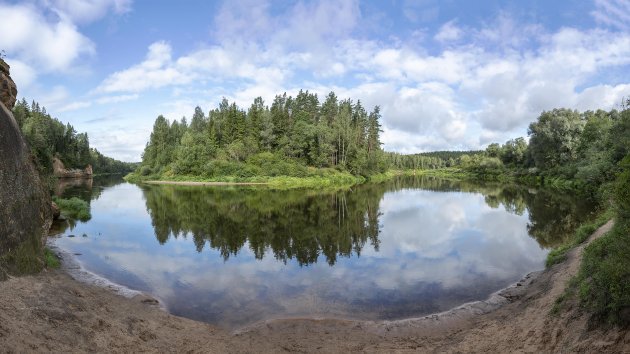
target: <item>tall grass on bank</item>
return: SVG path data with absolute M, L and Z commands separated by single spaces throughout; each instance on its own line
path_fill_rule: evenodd
M 551 313 L 559 312 L 566 300 L 572 297 L 577 293 L 580 304 L 592 314 L 595 321 L 624 326 L 630 326 L 630 159 L 630 154 L 620 163 L 622 170 L 615 181 L 612 193 L 613 207 L 606 213 L 614 217 L 615 223 L 611 231 L 590 243 L 584 250 L 582 261 L 579 272 L 569 283 L 565 291 L 556 301 Z M 550 254 L 550 259 L 555 259 L 562 256 Z M 585 226 L 584 233 L 595 229 Z M 603 215 L 597 220 L 600 222 L 607 217 Z
M 554 265 L 562 262 L 567 259 L 567 254 L 570 250 L 586 241 L 590 235 L 612 218 L 614 214 L 612 209 L 605 210 L 607 211 L 602 212 L 592 221 L 583 223 L 577 228 L 573 237 L 568 242 L 553 249 L 548 255 L 546 261 L 546 267 L 548 268 Z
M 582 305 L 591 311 L 598 320 L 605 322 L 626 326 L 630 325 L 630 155 L 627 155 L 620 164 L 622 170 L 615 183 L 614 193 L 615 225 L 609 233 L 594 241 L 585 248 L 582 264 L 576 282 Z
M 237 183 L 262 183 L 266 184 L 268 188 L 279 189 L 308 188 L 348 187 L 354 185 L 364 183 L 367 179 L 361 176 L 355 176 L 347 172 L 343 172 L 332 169 L 321 169 L 309 168 L 306 172 L 297 176 L 291 175 L 265 176 L 266 175 L 244 177 L 244 176 L 198 176 L 167 174 L 142 176 L 137 173 L 131 173 L 124 177 L 126 181 L 133 183 L 140 183 L 144 181 L 165 181 L 188 182 L 214 182 Z
M 45 263 L 47 268 L 55 269 L 60 268 L 61 264 L 59 257 L 49 248 L 47 246 L 44 250 L 44 261 Z
M 91 219 L 91 216 L 89 204 L 85 201 L 79 198 L 75 197 L 68 199 L 64 199 L 56 197 L 53 197 L 53 201 L 58 205 L 61 210 L 62 214 L 68 218 L 77 219 L 81 221 L 87 221 Z

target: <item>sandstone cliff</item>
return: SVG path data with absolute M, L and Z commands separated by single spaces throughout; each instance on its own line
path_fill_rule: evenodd
M 55 157 L 53 160 L 53 173 L 55 177 L 60 178 L 93 178 L 93 173 L 92 166 L 88 164 L 86 168 L 82 170 L 80 169 L 66 169 L 62 161 Z
M 11 110 L 14 106 L 16 101 L 17 95 L 17 88 L 14 82 L 10 76 L 10 67 L 4 60 L 0 59 L 0 102 L 4 104 L 7 109 Z
M 6 279 L 8 274 L 27 273 L 39 271 L 43 265 L 41 258 L 46 235 L 51 223 L 51 198 L 42 183 L 32 160 L 30 151 L 10 110 L 15 103 L 17 91 L 14 84 L 9 75 L 9 66 L 0 59 L 0 280 Z

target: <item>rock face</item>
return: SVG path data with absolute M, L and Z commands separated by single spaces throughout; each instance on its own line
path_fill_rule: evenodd
M 12 107 L 15 100 L 16 91 L 13 82 L 4 70 L 5 63 L 1 60 L 2 72 L 0 114 L 0 280 L 5 279 L 8 274 L 30 273 L 38 271 L 43 267 L 42 254 L 46 234 L 51 224 L 51 202 L 49 194 L 42 183 L 32 160 L 31 154 L 20 132 L 18 125 L 6 104 Z M 9 85 L 8 94 L 4 85 Z
M 52 219 L 56 220 L 60 217 L 61 213 L 61 211 L 57 204 L 53 201 L 51 204 Z
M 93 173 L 92 166 L 88 164 L 86 168 L 82 170 L 80 169 L 66 169 L 62 161 L 55 157 L 53 160 L 53 173 L 55 177 L 60 178 L 93 178 Z
M 0 102 L 4 104 L 7 109 L 12 110 L 15 104 L 17 96 L 17 88 L 13 80 L 11 79 L 9 71 L 10 67 L 4 60 L 0 59 Z

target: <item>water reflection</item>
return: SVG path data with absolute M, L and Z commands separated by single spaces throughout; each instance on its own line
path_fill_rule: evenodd
M 86 268 L 121 284 L 154 294 L 175 314 L 231 328 L 274 317 L 321 315 L 368 319 L 393 319 L 442 311 L 466 302 L 485 298 L 491 293 L 517 280 L 526 273 L 542 267 L 546 253 L 543 248 L 562 240 L 590 209 L 571 197 L 513 186 L 485 185 L 418 177 L 377 184 L 368 184 L 337 192 L 307 191 L 275 191 L 262 188 L 151 186 L 95 182 L 90 193 L 76 190 L 75 194 L 91 200 L 93 220 L 77 224 L 73 233 L 87 237 L 61 237 L 56 240 L 58 246 L 82 255 L 78 257 Z
M 316 262 L 322 254 L 330 265 L 334 264 L 338 256 L 348 257 L 354 254 L 359 255 L 366 243 L 378 250 L 378 204 L 385 191 L 385 185 L 370 185 L 359 192 L 349 191 L 330 193 L 309 192 L 301 190 L 283 191 L 244 189 L 207 188 L 172 186 L 143 186 L 142 189 L 157 240 L 163 245 L 171 237 L 177 238 L 191 233 L 197 252 L 201 252 L 205 244 L 219 251 L 225 261 L 247 244 L 257 259 L 262 259 L 269 248 L 275 258 L 284 262 L 294 258 L 301 266 Z
M 257 259 L 262 259 L 269 248 L 277 260 L 295 259 L 301 266 L 316 262 L 320 255 L 324 256 L 329 264 L 333 265 L 338 257 L 359 256 L 366 243 L 379 250 L 379 205 L 386 192 L 419 189 L 428 191 L 482 193 L 486 204 L 493 209 L 501 207 L 511 214 L 522 215 L 527 211 L 529 216 L 528 231 L 544 247 L 548 248 L 563 242 L 588 213 L 590 206 L 566 195 L 543 191 L 534 191 L 514 185 L 484 185 L 426 177 L 397 179 L 386 183 L 361 185 L 350 190 L 322 192 L 298 190 L 279 191 L 258 188 L 202 188 L 196 187 L 143 185 L 142 190 L 157 239 L 162 245 L 171 238 L 191 235 L 197 252 L 201 252 L 206 244 L 210 247 L 219 251 L 225 261 L 246 245 L 251 249 Z

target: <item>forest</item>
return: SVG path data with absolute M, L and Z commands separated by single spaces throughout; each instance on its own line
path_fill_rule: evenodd
M 170 122 L 162 115 L 156 119 L 149 141 L 144 151 L 139 175 L 155 178 L 167 178 L 179 175 L 200 176 L 210 179 L 225 176 L 245 178 L 259 176 L 283 176 L 306 177 L 323 173 L 332 174 L 342 171 L 357 176 L 364 176 L 385 171 L 386 165 L 380 139 L 380 110 L 378 106 L 368 113 L 359 101 L 339 100 L 333 91 L 320 103 L 317 95 L 301 90 L 295 98 L 285 94 L 276 96 L 270 107 L 260 98 L 255 99 L 247 111 L 225 99 L 207 114 L 197 106 L 189 124 L 186 118 Z
M 59 158 L 67 168 L 75 168 L 82 169 L 91 164 L 95 174 L 128 173 L 136 167 L 133 163 L 119 161 L 103 155 L 96 149 L 90 147 L 89 140 L 87 133 L 78 133 L 72 125 L 63 123 L 57 119 L 50 116 L 44 107 L 40 107 L 39 103 L 33 101 L 30 105 L 23 99 L 16 104 L 12 112 L 34 156 L 38 170 L 44 176 L 52 175 L 53 157 Z
M 542 112 L 536 121 L 531 123 L 528 130 L 529 139 L 522 137 L 511 139 L 502 144 L 492 143 L 483 151 L 438 151 L 404 155 L 399 153 L 383 151 L 381 141 L 380 109 L 377 105 L 372 112 L 367 112 L 360 101 L 339 100 L 333 91 L 321 103 L 316 94 L 301 90 L 295 98 L 285 94 L 276 96 L 269 108 L 259 96 L 246 111 L 225 99 L 207 114 L 197 106 L 189 123 L 186 118 L 170 121 L 161 115 L 157 118 L 142 157 L 142 162 L 133 177 L 139 179 L 176 179 L 188 177 L 207 180 L 219 180 L 229 177 L 239 180 L 281 176 L 302 177 L 335 175 L 341 173 L 370 178 L 388 171 L 416 171 L 452 169 L 464 173 L 465 177 L 486 180 L 518 180 L 529 184 L 553 186 L 585 191 L 593 196 L 603 193 L 619 171 L 618 163 L 628 153 L 630 144 L 630 112 L 625 105 L 619 109 L 580 112 L 568 109 L 558 109 Z

